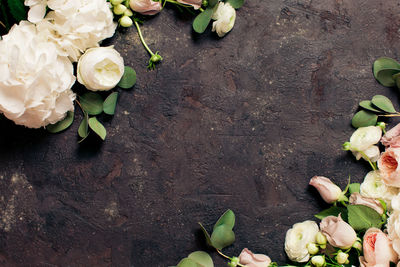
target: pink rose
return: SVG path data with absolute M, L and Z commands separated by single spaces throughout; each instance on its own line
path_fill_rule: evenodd
M 378 266 L 389 266 L 391 262 L 397 262 L 397 254 L 394 252 L 390 241 L 386 234 L 385 234 L 380 230 L 376 228 L 371 228 L 367 230 L 364 236 L 363 243 L 363 250 L 364 256 L 360 258 L 360 262 L 361 266 L 369 267 Z
M 384 146 L 388 147 L 389 146 L 393 148 L 399 148 L 400 146 L 400 123 L 393 128 L 386 132 L 382 138 L 381 137 L 381 142 Z
M 131 9 L 143 15 L 154 15 L 161 11 L 162 5 L 161 7 L 161 2 L 158 2 L 150 0 L 130 0 L 130 5 Z
M 376 199 L 362 196 L 361 195 L 360 193 L 352 193 L 349 199 L 350 204 L 355 205 L 362 205 L 367 206 L 373 209 L 379 213 L 381 215 L 383 214 L 384 210 L 381 203 L 377 200 Z
M 261 254 L 254 254 L 249 250 L 246 248 L 244 248 L 239 256 L 240 263 L 245 265 L 247 267 L 267 267 L 270 265 L 271 261 L 269 257 L 265 255 Z
M 202 4 L 202 0 L 176 0 L 180 3 L 186 4 L 192 6 L 195 10 L 196 8 L 196 10 L 200 8 Z
M 381 154 L 381 156 L 378 161 L 378 167 L 380 171 L 380 174 L 385 184 L 390 186 L 399 187 L 400 187 L 400 169 L 399 165 L 400 155 L 400 148 L 395 148 L 389 147 L 386 151 Z
M 315 187 L 318 191 L 325 202 L 329 203 L 333 203 L 339 199 L 342 193 L 342 190 L 329 179 L 325 177 L 321 176 L 315 176 L 310 180 L 309 184 Z
M 325 235 L 329 243 L 334 247 L 345 249 L 349 248 L 353 245 L 357 238 L 356 233 L 352 227 L 341 218 L 340 213 L 338 217 L 332 216 L 328 216 L 323 219 L 320 224 L 320 228 L 321 232 Z

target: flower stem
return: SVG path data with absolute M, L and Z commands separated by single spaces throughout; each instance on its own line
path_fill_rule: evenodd
M 151 56 L 147 67 L 151 70 L 154 69 L 155 69 L 155 64 L 163 60 L 163 58 L 158 54 L 158 50 L 156 53 L 153 53 L 146 43 L 144 39 L 138 23 L 134 18 L 134 22 L 138 32 L 138 34 L 143 45 L 147 51 L 150 55 Z
M 229 260 L 231 260 L 233 259 L 228 256 L 224 254 L 218 249 L 215 250 L 219 253 L 217 254 L 219 254 L 223 257 Z M 237 263 L 237 266 L 245 267 L 245 265 L 240 264 L 242 263 Z
M 396 113 L 394 114 L 389 114 L 383 115 L 379 115 L 377 116 L 386 117 L 399 117 L 400 115 L 400 113 Z
M 371 166 L 374 171 L 378 170 L 377 169 L 376 165 L 372 162 L 371 161 L 367 155 L 362 151 L 358 151 L 363 157 L 364 159 L 368 159 L 367 160 Z
M 150 55 L 153 56 L 154 54 L 151 50 L 146 43 L 144 39 L 138 23 L 136 20 L 133 20 L 138 32 L 138 34 L 143 45 Z

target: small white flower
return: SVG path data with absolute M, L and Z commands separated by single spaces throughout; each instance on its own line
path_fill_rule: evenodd
M 380 141 L 382 135 L 382 131 L 380 127 L 376 126 L 370 126 L 366 127 L 361 127 L 356 130 L 353 134 L 350 139 L 350 149 L 358 161 L 362 156 L 364 159 L 363 152 L 372 162 L 376 162 L 378 160 L 380 152 L 378 147 L 374 145 Z
M 285 249 L 286 253 L 291 260 L 297 262 L 306 262 L 309 260 L 310 256 L 307 246 L 310 243 L 316 243 L 316 236 L 319 231 L 318 225 L 313 221 L 305 221 L 303 222 L 294 224 L 292 228 L 287 231 L 285 241 Z
M 214 13 L 213 12 L 212 19 L 216 21 L 214 21 L 212 27 L 212 31 L 216 31 L 219 37 L 222 37 L 232 29 L 234 25 L 236 17 L 236 12 L 235 10 L 229 3 L 219 2 L 218 6 Z
M 33 23 L 36 23 L 40 21 L 44 18 L 46 12 L 47 0 L 25 0 L 24 5 L 30 7 L 30 9 L 28 13 L 28 20 Z
M 400 255 L 400 195 L 396 195 L 392 200 L 392 203 L 393 211 L 391 212 L 386 225 L 389 239 L 392 241 L 392 245 L 397 254 Z
M 97 90 L 105 91 L 114 88 L 118 83 L 124 73 L 124 63 L 123 59 L 117 51 L 111 46 L 109 47 L 101 47 L 88 49 L 81 57 L 78 62 L 77 71 L 77 75 L 78 81 L 88 89 L 94 91 L 99 91 Z

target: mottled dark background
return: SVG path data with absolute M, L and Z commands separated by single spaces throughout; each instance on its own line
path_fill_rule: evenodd
M 145 70 L 148 57 L 141 45 L 134 27 L 119 33 L 111 41 L 138 74 L 138 82 L 132 90 L 121 92 L 116 114 L 113 118 L 101 117 L 108 130 L 108 138 L 102 143 L 92 137 L 87 144 L 77 144 L 78 120 L 64 133 L 53 135 L 43 130 L 29 130 L 2 119 L 0 138 L 0 266 L 116 266 L 153 267 L 174 265 L 193 250 L 206 249 L 197 222 L 202 221 L 209 229 L 226 209 L 230 208 L 238 215 L 235 230 L 238 240 L 226 250 L 227 254 L 238 255 L 244 246 L 256 252 L 268 254 L 281 264 L 286 260 L 283 248 L 285 233 L 294 223 L 309 219 L 324 206 L 316 192 L 307 185 L 313 175 L 325 175 L 344 187 L 349 175 L 356 181 L 361 181 L 368 170 L 367 164 L 356 162 L 348 153 L 341 151 L 341 145 L 353 132 L 349 122 L 360 100 L 369 99 L 375 94 L 382 94 L 390 97 L 398 108 L 398 90 L 380 86 L 374 79 L 371 70 L 372 61 L 381 56 L 399 58 L 400 5 L 394 0 L 248 0 L 238 12 L 234 30 L 221 40 L 209 31 L 200 36 L 192 33 L 191 18 L 170 7 L 144 24 L 143 32 L 151 48 L 160 51 L 165 60 L 153 71 Z M 217 266 L 225 266 L 224 261 L 212 252 Z

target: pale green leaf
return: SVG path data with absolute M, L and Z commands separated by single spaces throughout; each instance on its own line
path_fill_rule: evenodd
M 114 115 L 116 107 L 118 96 L 118 92 L 113 92 L 106 98 L 103 104 L 103 109 L 104 113 L 108 114 L 109 115 Z
M 368 229 L 372 227 L 375 227 L 380 228 L 380 227 L 382 220 L 381 216 L 373 209 L 369 207 L 362 205 L 349 205 L 347 206 L 348 214 L 348 223 L 357 231 L 363 231 Z
M 66 129 L 72 125 L 74 118 L 74 112 L 70 111 L 68 111 L 66 117 L 62 120 L 54 124 L 47 125 L 46 127 L 47 131 L 51 132 L 52 133 L 57 133 L 62 131 Z
M 193 260 L 194 261 L 202 267 L 214 267 L 213 261 L 209 254 L 203 251 L 197 251 L 190 254 L 189 254 L 188 258 Z
M 391 101 L 386 96 L 380 95 L 376 95 L 372 98 L 371 102 L 373 105 L 382 110 L 389 113 L 396 113 L 396 111 Z
M 359 103 L 359 106 L 365 109 L 370 111 L 375 112 L 381 113 L 383 111 L 376 109 L 376 108 L 372 106 L 372 102 L 368 100 L 364 100 Z
M 378 74 L 379 71 L 386 69 L 400 69 L 400 64 L 395 60 L 391 58 L 386 57 L 383 57 L 376 59 L 373 65 L 373 70 L 374 76 L 377 80 Z
M 227 225 L 232 230 L 235 224 L 235 215 L 233 211 L 229 209 L 228 209 L 219 219 L 214 226 L 213 230 L 214 229 L 215 231 L 215 228 L 221 225 Z
M 321 220 L 326 217 L 329 216 L 333 216 L 337 217 L 340 213 L 343 219 L 347 217 L 347 212 L 346 208 L 342 207 L 339 207 L 333 206 L 329 208 L 322 211 L 315 215 L 315 217 Z
M 105 140 L 106 136 L 106 130 L 102 124 L 98 121 L 96 117 L 91 117 L 88 122 L 90 129 L 91 129 L 103 140 Z
M 243 6 L 244 2 L 244 0 L 227 0 L 226 2 L 230 4 L 233 8 L 237 9 Z
M 134 69 L 128 66 L 125 66 L 124 69 L 124 73 L 121 79 L 117 85 L 118 86 L 121 88 L 126 89 L 128 89 L 134 86 L 136 82 L 136 73 Z
M 85 111 L 84 116 L 84 117 L 78 129 L 78 134 L 82 139 L 81 138 L 80 142 L 84 140 L 89 134 L 88 128 L 89 130 L 88 121 L 88 115 Z
M 228 225 L 223 224 L 215 228 L 211 236 L 211 242 L 212 244 L 215 248 L 220 250 L 234 243 L 235 239 L 235 235 L 232 229 L 229 225 Z
M 357 128 L 362 127 L 371 126 L 375 126 L 377 122 L 378 116 L 375 114 L 371 112 L 363 110 L 361 110 L 355 114 L 352 119 L 352 123 L 353 127 Z
M 400 72 L 400 69 L 383 69 L 378 72 L 376 78 L 380 84 L 381 83 L 384 86 L 388 87 L 392 87 L 396 85 L 396 82 L 394 78 L 392 77 L 396 74 Z
M 196 263 L 196 262 L 191 259 L 187 258 L 182 259 L 178 264 L 177 267 L 202 267 L 200 266 Z
M 201 229 L 203 232 L 205 236 L 206 242 L 209 246 L 212 246 L 211 239 L 210 235 L 209 234 L 203 225 L 199 222 L 197 223 L 200 225 Z
M 360 191 L 360 183 L 351 183 L 349 186 L 349 192 L 350 194 L 355 193 L 359 193 Z
M 103 101 L 102 97 L 98 94 L 93 92 L 88 92 L 79 97 L 80 103 L 81 105 L 83 110 L 85 111 L 90 115 L 97 115 L 103 112 Z
M 193 22 L 193 29 L 198 33 L 203 33 L 206 29 L 211 20 L 212 15 L 214 10 L 214 8 L 210 6 L 198 15 L 196 17 Z

